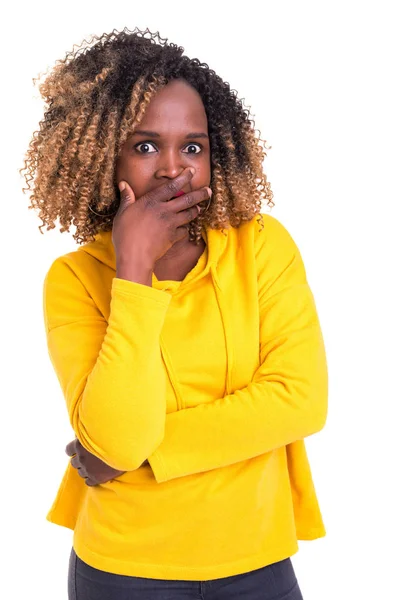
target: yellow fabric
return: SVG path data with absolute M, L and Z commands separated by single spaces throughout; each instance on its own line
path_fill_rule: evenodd
M 69 464 L 47 519 L 74 530 L 74 547 L 79 557 L 95 568 L 124 575 L 167 579 L 206 580 L 244 573 L 296 554 L 299 539 L 314 539 L 326 535 L 303 439 L 322 429 L 327 419 L 328 377 L 325 349 L 314 299 L 298 247 L 285 227 L 274 217 L 264 213 L 264 230 L 256 218 L 238 227 L 222 231 L 205 230 L 206 249 L 196 265 L 182 282 L 158 281 L 154 274 L 151 287 L 115 278 L 115 256 L 110 233 L 100 233 L 93 242 L 57 259 L 50 267 L 44 283 L 44 312 L 49 354 L 63 391 L 72 428 L 84 447 L 110 465 L 127 473 L 105 484 L 89 488 Z M 151 465 L 141 466 L 146 457 Z

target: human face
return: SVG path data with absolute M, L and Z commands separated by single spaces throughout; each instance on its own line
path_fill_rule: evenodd
M 138 199 L 146 193 L 175 178 L 189 166 L 195 168 L 195 173 L 190 181 L 184 186 L 183 191 L 188 192 L 210 185 L 211 172 L 210 165 L 210 148 L 206 113 L 200 95 L 185 80 L 173 80 L 158 92 L 150 102 L 141 122 L 123 146 L 118 158 L 116 168 L 117 184 L 122 180 L 127 181 Z

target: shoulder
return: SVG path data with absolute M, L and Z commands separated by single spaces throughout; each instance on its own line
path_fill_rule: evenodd
M 43 308 L 45 324 L 47 331 L 74 321 L 78 322 L 86 316 L 98 317 L 99 313 L 92 297 L 90 283 L 92 276 L 94 258 L 79 249 L 60 256 L 52 262 L 45 276 L 43 284 Z
M 94 271 L 99 262 L 97 255 L 101 256 L 105 255 L 104 264 L 112 263 L 112 256 L 109 258 L 106 254 L 111 252 L 106 244 L 108 240 L 105 233 L 97 235 L 94 242 L 88 242 L 67 253 L 56 258 L 50 265 L 45 277 L 45 281 L 55 281 L 66 278 L 70 281 L 77 280 L 86 280 L 87 274 Z
M 43 285 L 43 298 L 45 311 L 51 312 L 53 309 L 58 311 L 75 302 L 87 302 L 90 298 L 88 280 L 93 276 L 95 259 L 85 252 L 80 251 L 84 246 L 80 246 L 79 248 L 56 258 L 50 265 L 44 278 Z
M 284 224 L 275 217 L 266 213 L 261 213 L 255 216 L 252 220 L 242 224 L 238 229 L 238 234 L 243 244 L 246 240 L 253 245 L 256 257 L 261 259 L 270 255 L 274 255 L 276 257 L 278 253 L 288 256 L 297 254 L 299 250 L 297 245 L 291 234 Z
M 278 280 L 284 281 L 288 278 L 294 281 L 305 281 L 307 276 L 299 247 L 287 227 L 278 219 L 266 213 L 260 213 L 250 221 L 240 226 L 239 244 L 247 247 L 247 251 L 253 255 L 258 279 L 268 287 Z
M 76 250 L 57 257 L 50 265 L 45 276 L 44 284 L 46 286 L 53 283 L 62 282 L 66 280 L 71 281 L 78 279 L 77 274 L 82 263 L 82 259 L 85 261 L 84 253 L 83 253 Z

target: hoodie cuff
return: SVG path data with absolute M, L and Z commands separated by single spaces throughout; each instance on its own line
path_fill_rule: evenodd
M 167 473 L 164 463 L 162 459 L 161 454 L 158 450 L 155 450 L 148 459 L 147 459 L 153 472 L 155 478 L 157 483 L 161 483 L 169 479 Z
M 171 295 L 166 292 L 138 283 L 115 277 L 112 283 L 112 292 L 116 292 L 131 297 L 139 297 L 137 298 L 152 300 L 166 306 L 168 306 L 171 301 Z

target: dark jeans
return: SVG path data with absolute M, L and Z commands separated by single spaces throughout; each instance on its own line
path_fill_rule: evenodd
M 228 600 L 303 600 L 290 558 L 269 565 L 246 573 L 213 580 L 201 581 L 169 580 L 118 575 L 98 570 L 88 565 L 81 560 L 72 549 L 69 565 L 68 582 L 68 588 L 69 600 Z

